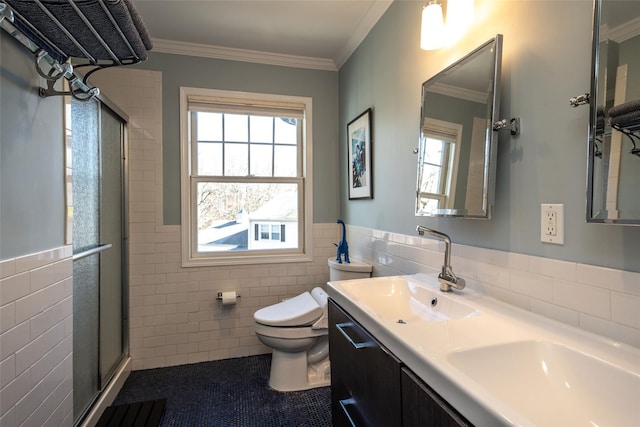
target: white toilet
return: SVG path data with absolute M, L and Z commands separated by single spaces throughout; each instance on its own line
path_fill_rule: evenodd
M 273 349 L 269 384 L 271 388 L 281 391 L 295 391 L 330 385 L 329 347 L 328 342 L 328 319 L 327 306 L 328 296 L 322 288 L 316 287 L 310 292 L 305 292 L 295 297 L 261 309 L 254 313 L 255 331 L 261 342 Z M 341 264 L 329 258 L 330 276 L 331 281 L 370 277 L 372 268 L 369 264 L 357 261 Z

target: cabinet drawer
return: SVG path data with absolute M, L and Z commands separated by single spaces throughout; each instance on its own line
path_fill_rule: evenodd
M 438 394 L 407 368 L 403 366 L 402 371 L 402 411 L 403 425 L 407 427 L 417 427 L 421 426 L 436 427 L 458 427 L 463 426 L 468 427 L 473 425 L 468 421 L 443 399 Z
M 401 396 L 400 361 L 377 341 L 362 327 L 330 299 L 329 306 L 329 338 L 331 365 L 332 391 L 332 414 L 334 427 L 347 426 L 379 426 L 392 427 L 401 425 Z

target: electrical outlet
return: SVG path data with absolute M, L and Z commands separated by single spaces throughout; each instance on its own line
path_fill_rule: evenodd
M 546 222 L 546 229 L 543 233 L 547 236 L 557 236 L 557 213 L 553 210 L 546 210 L 543 218 Z
M 541 241 L 543 242 L 557 244 L 564 244 L 564 232 L 563 227 L 564 223 L 563 204 L 541 204 Z

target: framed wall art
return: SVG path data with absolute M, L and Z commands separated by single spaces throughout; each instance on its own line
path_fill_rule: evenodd
M 369 199 L 373 198 L 372 187 L 372 152 L 371 147 L 372 135 L 371 131 L 372 109 L 367 109 L 347 125 L 348 172 L 349 199 Z

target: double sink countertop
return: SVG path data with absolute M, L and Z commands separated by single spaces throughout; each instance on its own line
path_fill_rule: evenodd
M 440 292 L 436 275 L 416 274 L 329 282 L 327 290 L 330 297 L 344 309 L 417 375 L 476 426 L 640 426 L 640 349 L 613 341 L 585 331 L 506 304 L 468 289 L 451 292 Z

